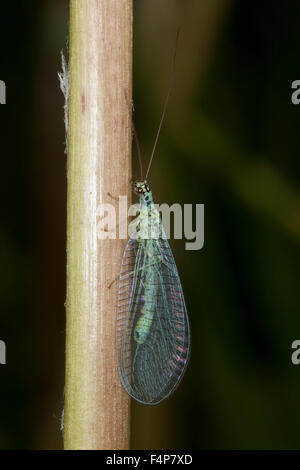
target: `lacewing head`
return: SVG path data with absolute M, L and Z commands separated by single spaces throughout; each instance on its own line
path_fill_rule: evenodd
M 148 184 L 146 180 L 144 181 L 137 181 L 133 183 L 133 189 L 134 193 L 140 196 L 150 192 L 150 189 Z

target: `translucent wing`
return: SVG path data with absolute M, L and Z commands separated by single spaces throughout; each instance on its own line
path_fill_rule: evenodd
M 135 399 L 146 404 L 157 404 L 166 398 L 174 391 L 182 377 L 188 360 L 190 343 L 188 318 L 181 285 L 175 262 L 167 240 L 163 238 L 138 241 L 130 238 L 123 256 L 120 278 L 117 326 L 117 351 L 119 359 L 119 372 L 122 383 L 127 392 Z

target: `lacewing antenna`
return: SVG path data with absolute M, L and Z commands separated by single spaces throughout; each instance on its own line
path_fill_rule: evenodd
M 141 177 L 141 181 L 143 181 L 143 168 L 141 152 L 138 136 L 133 118 L 132 119 L 132 126 L 136 143 L 138 158 L 140 167 Z
M 180 28 L 178 28 L 176 36 L 175 46 L 174 51 L 172 63 L 168 89 L 167 95 L 165 100 L 162 114 L 158 129 L 155 140 L 152 152 L 150 158 L 145 178 L 146 181 L 148 176 L 150 170 L 153 158 L 157 144 L 161 129 L 164 119 L 169 99 L 173 85 L 174 77 L 175 64 L 176 60 L 176 55 L 178 46 L 178 42 L 180 30 Z
M 132 102 L 132 106 L 130 106 L 128 100 L 125 90 L 124 91 L 125 99 L 127 104 L 130 115 L 131 116 L 132 128 L 135 139 L 137 150 L 138 157 L 141 175 L 141 181 L 143 181 L 143 167 L 142 158 L 139 140 L 136 128 L 132 114 L 132 112 L 134 109 L 133 103 Z

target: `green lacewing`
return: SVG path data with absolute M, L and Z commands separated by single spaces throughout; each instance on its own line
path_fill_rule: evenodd
M 145 179 L 143 177 L 141 153 L 136 131 L 133 125 L 141 171 L 141 179 L 133 184 L 133 190 L 140 198 L 139 215 L 135 222 L 136 229 L 130 237 L 123 255 L 120 275 L 117 320 L 117 351 L 119 375 L 123 386 L 131 397 L 144 404 L 154 405 L 164 400 L 176 389 L 186 369 L 190 350 L 190 330 L 185 301 L 180 280 L 174 258 L 164 231 L 159 213 L 155 206 L 147 179 L 167 106 L 172 84 L 178 37 L 178 32 L 172 67 L 171 80 Z

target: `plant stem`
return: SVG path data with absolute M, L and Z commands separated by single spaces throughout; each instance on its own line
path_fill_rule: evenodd
M 70 76 L 68 148 L 67 242 L 66 367 L 64 449 L 129 449 L 129 399 L 122 387 L 118 375 L 115 348 L 115 326 L 118 282 L 108 286 L 119 274 L 122 255 L 127 240 L 99 240 L 97 236 L 97 209 L 100 203 L 115 203 L 107 195 L 108 191 L 114 195 L 130 195 L 131 163 L 131 118 L 125 95 L 130 102 L 132 92 L 132 0 L 70 0 L 70 25 L 69 58 Z

